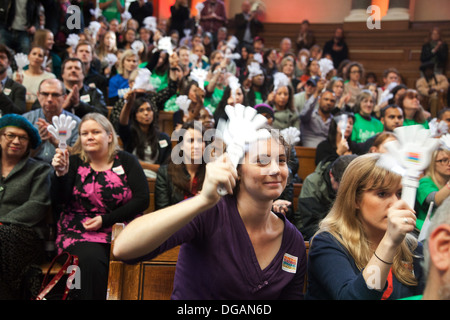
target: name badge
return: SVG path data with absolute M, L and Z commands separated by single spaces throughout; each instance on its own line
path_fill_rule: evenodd
M 119 175 L 123 175 L 125 173 L 123 168 L 120 164 L 120 166 L 112 168 L 113 172 L 114 172 Z
M 297 267 L 298 257 L 293 256 L 287 253 L 285 253 L 282 263 L 282 270 L 283 270 L 290 273 L 296 273 Z
M 159 143 L 160 147 L 163 148 L 164 148 L 168 146 L 168 142 L 165 140 L 160 140 Z
M 3 92 L 5 95 L 10 95 L 11 91 L 11 89 L 9 88 L 5 88 L 4 87 Z
M 85 95 L 80 96 L 80 101 L 85 102 L 83 103 L 88 103 L 92 100 L 90 100 L 90 96 L 87 94 Z

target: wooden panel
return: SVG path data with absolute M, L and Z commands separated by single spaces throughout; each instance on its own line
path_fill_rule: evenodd
M 175 272 L 175 264 L 160 265 L 156 265 L 151 263 L 144 263 L 143 268 L 143 282 L 141 300 L 170 300 L 173 289 L 173 284 Z
M 302 187 L 302 183 L 296 183 L 292 184 L 294 185 L 293 202 L 293 209 L 295 213 L 297 211 L 298 203 L 298 196 L 300 195 Z
M 161 111 L 158 113 L 158 117 L 159 129 L 167 134 L 171 137 L 174 128 L 173 121 L 173 116 L 174 112 Z
M 143 213 L 149 213 L 154 211 L 155 209 L 155 187 L 156 179 L 154 178 L 147 178 L 148 183 L 149 187 L 150 197 L 149 206 L 145 212 Z
M 299 146 L 294 147 L 296 151 L 296 155 L 299 161 L 298 175 L 303 181 L 310 173 L 314 172 L 314 171 L 316 167 L 315 162 L 316 148 L 305 147 Z

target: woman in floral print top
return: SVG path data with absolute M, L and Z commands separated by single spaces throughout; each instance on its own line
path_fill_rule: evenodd
M 75 291 L 80 299 L 106 299 L 106 290 L 112 225 L 118 222 L 128 222 L 140 214 L 149 206 L 149 191 L 146 177 L 138 161 L 133 155 L 118 149 L 117 137 L 111 124 L 104 116 L 97 113 L 91 113 L 82 118 L 79 128 L 79 137 L 70 156 L 67 151 L 57 150 L 52 162 L 55 172 L 52 183 L 52 197 L 55 208 L 59 215 L 57 225 L 57 236 L 56 243 L 59 252 L 67 251 L 78 256 L 81 275 L 81 289 Z

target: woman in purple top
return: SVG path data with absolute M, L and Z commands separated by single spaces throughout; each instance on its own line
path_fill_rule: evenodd
M 207 164 L 206 174 L 201 194 L 182 202 L 136 219 L 129 224 L 116 240 L 113 255 L 130 263 L 152 257 L 181 243 L 174 283 L 172 299 L 303 299 L 302 293 L 306 266 L 306 251 L 302 235 L 284 216 L 271 211 L 273 200 L 278 198 L 285 188 L 288 176 L 287 155 L 287 146 L 280 137 L 272 133 L 250 145 L 249 149 L 240 165 L 235 170 L 226 154 Z M 217 187 L 220 183 L 227 188 L 228 195 L 221 198 L 217 192 Z
M 117 222 L 126 222 L 131 220 L 148 207 L 149 201 L 149 191 L 146 177 L 136 157 L 118 149 L 117 137 L 111 123 L 102 115 L 98 113 L 91 113 L 84 116 L 79 126 L 79 137 L 72 150 L 70 157 L 67 151 L 58 148 L 52 162 L 55 172 L 52 181 L 52 203 L 60 214 L 58 218 L 56 244 L 59 252 L 67 251 L 78 256 L 81 273 L 81 289 L 78 293 L 80 299 L 106 299 L 106 292 L 111 236 L 111 226 Z

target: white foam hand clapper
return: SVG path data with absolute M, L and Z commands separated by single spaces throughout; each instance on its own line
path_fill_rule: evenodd
M 430 164 L 432 152 L 439 146 L 439 140 L 431 137 L 431 132 L 420 125 L 397 127 L 394 132 L 398 140 L 387 142 L 385 146 L 389 153 L 384 157 L 383 167 L 400 174 L 403 176 L 402 183 L 403 186 L 402 197 L 413 209 L 414 205 L 416 192 L 420 175 Z M 389 158 L 389 162 L 385 160 Z
M 76 121 L 70 116 L 66 116 L 64 113 L 59 116 L 54 116 L 52 119 L 53 125 L 48 125 L 47 129 L 55 138 L 59 140 L 59 145 L 58 147 L 62 150 L 66 149 L 67 147 L 66 141 L 70 138 L 72 134 L 72 130 L 76 127 Z
M 440 138 L 440 142 L 443 148 L 445 148 L 445 149 L 450 151 L 450 133 L 444 135 Z
M 257 113 L 255 109 L 251 107 L 245 107 L 239 103 L 234 106 L 226 105 L 225 110 L 229 118 L 226 122 L 223 120 L 219 121 L 217 128 L 218 133 L 227 146 L 227 153 L 234 167 L 238 167 L 237 166 L 244 155 L 246 149 L 250 143 L 255 141 L 258 137 L 258 130 L 267 123 L 267 119 L 262 115 Z M 219 186 L 217 192 L 222 196 L 227 194 L 226 188 Z
M 300 136 L 301 132 L 297 128 L 293 127 L 289 127 L 280 131 L 280 133 L 283 137 L 286 142 L 290 145 L 296 145 L 299 141 L 300 143 Z

